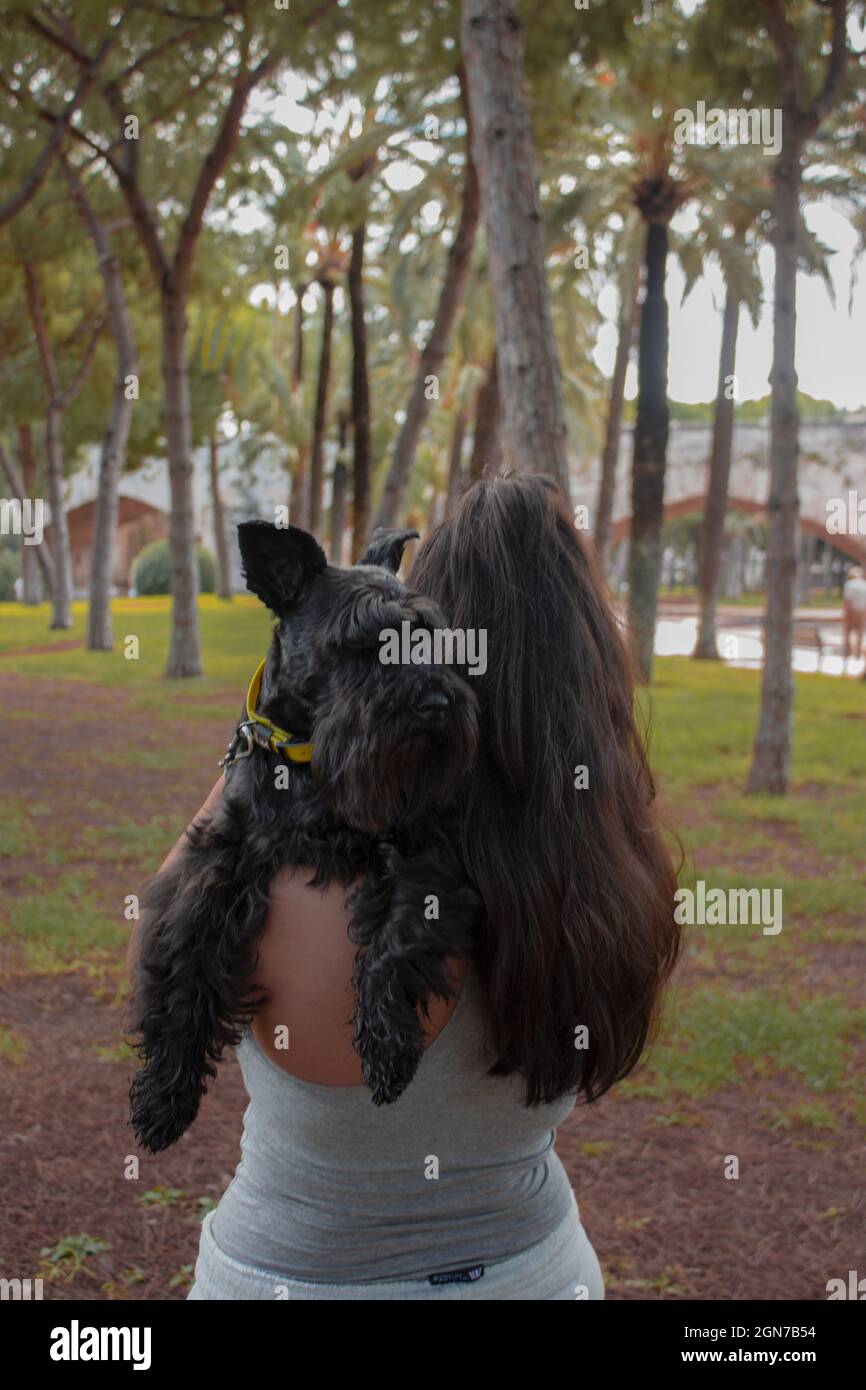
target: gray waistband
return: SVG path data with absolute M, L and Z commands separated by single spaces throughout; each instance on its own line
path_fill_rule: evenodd
M 218 1244 L 212 1232 L 213 1212 L 205 1218 L 190 1300 L 303 1301 L 453 1301 L 458 1299 L 572 1301 L 600 1300 L 604 1297 L 603 1279 L 596 1254 L 581 1223 L 577 1204 L 574 1199 L 564 1218 L 545 1239 L 509 1259 L 437 1271 L 425 1278 L 371 1281 L 361 1284 L 343 1284 L 301 1280 L 265 1272 L 229 1257 Z

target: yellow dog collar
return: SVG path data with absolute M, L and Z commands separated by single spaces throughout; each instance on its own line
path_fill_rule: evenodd
M 267 659 L 263 658 L 251 679 L 246 699 L 246 715 L 255 741 L 271 751 L 281 753 L 289 760 L 299 763 L 310 763 L 313 753 L 312 743 L 295 740 L 292 734 L 278 727 L 264 716 L 255 712 Z M 267 738 L 264 733 L 259 735 L 258 730 L 267 731 Z
M 251 680 L 246 697 L 245 718 L 237 727 L 231 744 L 219 765 L 225 769 L 237 760 L 250 756 L 256 745 L 283 756 L 290 761 L 301 764 L 310 762 L 313 755 L 312 742 L 295 740 L 292 735 L 256 711 L 266 661 L 266 657 L 260 663 Z

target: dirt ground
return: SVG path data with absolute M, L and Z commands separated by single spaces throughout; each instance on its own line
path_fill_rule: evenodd
M 4 1198 L 0 1212 L 0 1276 L 47 1277 L 46 1298 L 182 1299 L 189 1285 L 201 1216 L 227 1186 L 236 1164 L 245 1097 L 234 1058 L 227 1060 L 193 1130 L 172 1150 L 155 1158 L 140 1155 L 140 1177 L 132 1182 L 124 1175 L 136 1148 L 126 1124 L 131 1060 L 111 1059 L 121 1039 L 118 963 L 42 975 L 27 967 L 18 944 L 0 931 L 0 1023 L 25 1045 L 15 1056 L 0 1054 L 0 1162 Z M 677 1102 L 674 1120 L 660 1102 L 614 1093 L 595 1106 L 576 1110 L 560 1131 L 557 1147 L 571 1178 L 586 1227 L 604 1268 L 609 1298 L 824 1299 L 826 1278 L 865 1268 L 866 1190 L 861 1129 L 807 1132 L 769 1127 L 774 1088 L 764 1082 L 760 1087 L 731 1086 L 700 1102 Z M 111 862 L 95 850 L 111 823 L 164 816 L 180 830 L 211 787 L 231 723 L 183 717 L 181 700 L 174 724 L 154 719 L 121 690 L 8 674 L 0 665 L 0 709 L 33 711 L 33 719 L 4 721 L 0 806 L 11 798 L 34 808 L 35 840 L 25 855 L 0 860 L 0 922 L 37 870 L 47 889 L 62 884 L 64 872 L 89 875 L 94 900 L 121 922 L 123 898 L 156 863 Z M 740 1155 L 741 1180 L 722 1179 L 724 1155 Z M 784 1078 L 784 1102 L 798 1100 L 797 1082 Z M 67 858 L 42 852 L 55 845 L 58 826 Z M 65 1259 L 43 1259 L 68 1239 Z M 133 744 L 138 762 L 125 766 L 125 751 Z M 680 985 L 687 988 L 691 966 L 686 960 Z

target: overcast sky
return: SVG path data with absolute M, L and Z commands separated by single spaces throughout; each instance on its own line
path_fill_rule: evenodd
M 837 300 L 833 307 L 823 280 L 814 276 L 798 276 L 797 370 L 800 390 L 848 409 L 866 408 L 866 259 L 859 263 L 860 274 L 849 313 L 853 250 L 858 238 L 849 221 L 828 206 L 813 204 L 806 206 L 806 222 L 822 243 L 835 249 L 829 263 Z M 670 311 L 670 396 L 684 402 L 708 401 L 715 397 L 721 334 L 721 312 L 724 293 L 721 272 L 713 262 L 682 307 L 683 276 L 676 259 L 672 257 L 666 286 Z M 766 246 L 759 257 L 764 287 L 764 309 L 756 332 L 745 309 L 741 315 L 737 355 L 738 399 L 747 400 L 767 395 L 772 352 L 773 253 Z M 616 342 L 616 294 L 605 289 L 599 302 L 609 321 L 601 331 L 595 358 L 604 373 L 611 374 Z M 636 393 L 636 371 L 631 367 L 626 391 L 630 397 Z M 683 232 L 690 226 L 687 208 L 675 224 Z
M 849 222 L 839 213 L 824 205 L 806 205 L 806 221 L 821 242 L 836 251 L 830 262 L 836 301 L 835 309 L 820 278 L 802 276 L 798 278 L 797 370 L 800 390 L 851 410 L 866 407 L 866 282 L 866 263 L 861 261 L 862 280 L 855 291 L 849 315 L 852 252 L 858 238 Z M 717 364 L 721 335 L 722 276 L 713 265 L 681 309 L 683 278 L 678 266 L 672 265 L 667 284 L 671 326 L 670 395 L 677 400 L 692 402 L 711 400 L 715 396 Z M 737 370 L 739 399 L 751 399 L 767 394 L 772 348 L 772 318 L 773 254 L 768 247 L 761 254 L 765 307 L 756 332 L 746 312 L 741 317 Z M 606 373 L 611 373 L 615 348 L 615 330 L 610 325 L 602 333 L 595 359 Z M 852 19 L 851 42 L 860 49 L 863 41 L 863 26 Z M 688 16 L 697 8 L 701 0 L 679 0 L 680 9 Z M 626 389 L 630 397 L 637 391 L 633 368 Z M 686 231 L 689 224 L 688 209 L 675 225 Z M 601 305 L 611 315 L 615 308 L 603 300 Z

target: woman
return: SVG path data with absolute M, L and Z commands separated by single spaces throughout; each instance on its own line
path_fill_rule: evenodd
M 457 998 L 435 1001 L 425 1022 L 426 1049 L 414 1081 L 394 1105 L 373 1107 L 352 1045 L 350 981 L 355 948 L 348 938 L 344 888 L 313 889 L 297 869 L 274 880 L 255 979 L 267 998 L 236 1051 L 249 1095 L 240 1166 L 216 1210 L 205 1220 L 191 1299 L 423 1300 L 468 1298 L 558 1301 L 604 1297 L 601 1273 L 566 1173 L 553 1148 L 556 1130 L 580 1098 L 596 1100 L 637 1065 L 680 945 L 674 918 L 675 875 L 657 824 L 652 780 L 634 718 L 630 665 L 601 581 L 554 485 L 538 478 L 507 478 L 475 485 L 420 549 L 409 577 L 411 587 L 437 600 L 457 629 L 486 631 L 487 670 L 471 677 L 480 703 L 481 751 L 465 800 L 461 847 L 465 865 L 484 902 L 485 919 L 471 959 L 449 961 Z M 275 1043 L 289 1020 L 290 1047 Z

